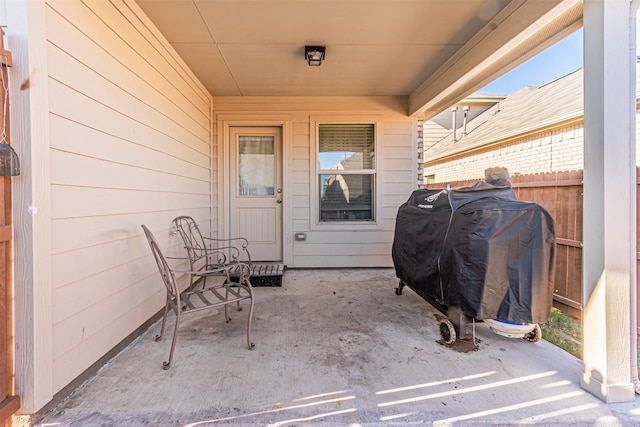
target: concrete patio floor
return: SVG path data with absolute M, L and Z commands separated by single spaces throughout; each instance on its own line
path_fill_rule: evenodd
M 478 350 L 466 352 L 439 344 L 438 311 L 407 287 L 399 297 L 394 292 L 397 282 L 393 269 L 342 269 L 334 270 L 286 270 L 282 287 L 257 287 L 253 329 L 254 351 L 246 349 L 246 312 L 232 312 L 232 322 L 225 324 L 222 313 L 206 312 L 183 318 L 171 370 L 161 369 L 169 350 L 171 340 L 153 341 L 161 326 L 159 321 L 35 424 L 41 426 L 206 426 L 297 426 L 305 424 L 335 426 L 419 425 L 448 426 L 491 425 L 572 425 L 577 426 L 640 425 L 640 401 L 607 405 L 579 387 L 583 362 L 543 340 L 536 343 L 494 335 L 484 323 L 475 324 Z M 171 314 L 169 328 L 176 318 Z

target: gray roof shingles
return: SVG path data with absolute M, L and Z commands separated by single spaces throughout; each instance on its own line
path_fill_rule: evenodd
M 457 141 L 453 143 L 453 134 L 446 137 L 424 152 L 424 161 L 429 162 L 489 145 L 518 135 L 522 135 L 535 129 L 539 129 L 568 120 L 578 118 L 583 115 L 583 72 L 582 68 L 563 77 L 539 87 L 527 86 L 509 95 L 502 101 L 486 111 L 467 124 L 467 134 L 462 137 L 462 129 L 457 130 Z

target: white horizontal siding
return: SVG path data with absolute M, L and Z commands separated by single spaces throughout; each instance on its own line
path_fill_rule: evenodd
M 201 167 L 205 167 L 208 156 L 200 150 L 187 146 L 184 141 L 177 140 L 171 135 L 161 132 L 164 121 L 155 128 L 151 125 L 142 124 L 135 115 L 126 115 L 114 108 L 109 108 L 102 103 L 77 91 L 72 90 L 56 81 L 52 80 L 49 85 L 51 114 L 75 123 L 80 126 L 85 126 L 114 138 L 120 139 L 131 143 L 148 144 L 150 149 L 159 151 L 178 158 L 178 154 L 184 153 L 186 159 Z M 51 141 L 56 142 L 69 135 L 51 135 Z M 193 140 L 190 145 L 195 146 L 203 144 L 203 140 Z M 85 141 L 74 138 L 77 144 L 85 144 Z
M 134 141 L 125 139 L 124 135 L 114 135 L 102 130 L 87 126 L 85 119 L 82 124 L 54 114 L 50 118 L 51 140 L 51 145 L 58 151 L 121 165 L 130 165 L 141 168 L 160 171 L 173 176 L 205 181 L 210 181 L 209 158 L 195 150 L 186 149 L 176 150 L 177 141 L 147 132 L 138 132 L 143 135 Z M 184 155 L 178 159 L 175 154 L 180 152 Z M 69 139 L 68 135 L 75 135 Z
M 183 193 L 187 188 L 191 193 L 208 195 L 209 189 L 209 182 L 202 179 L 195 179 L 176 173 L 171 173 L 160 168 L 156 169 L 141 167 L 137 165 L 125 164 L 105 161 L 99 158 L 82 156 L 61 151 L 52 150 L 52 180 L 58 185 L 77 186 L 80 182 L 83 187 L 112 188 L 135 190 L 155 191 Z M 189 167 L 183 163 L 174 162 L 179 167 Z M 166 168 L 175 167 L 170 161 Z M 135 188 L 131 188 L 133 183 L 137 184 Z
M 87 1 L 49 0 L 46 7 L 51 179 L 50 196 L 53 316 L 53 393 L 59 391 L 160 309 L 164 302 L 164 289 L 140 225 L 144 223 L 151 228 L 168 252 L 177 252 L 177 241 L 170 234 L 170 219 L 181 214 L 194 215 L 207 233 L 211 218 L 211 97 L 152 27 L 133 1 Z
M 317 253 L 318 254 L 331 254 L 330 246 L 338 244 L 341 246 L 359 245 L 364 244 L 372 246 L 358 254 L 376 253 L 378 249 L 374 248 L 376 244 L 384 244 L 389 241 L 389 237 L 393 235 L 393 230 L 389 230 L 378 232 L 362 232 L 362 233 L 355 231 L 341 232 L 336 237 L 336 233 L 324 232 L 320 232 L 308 233 L 306 242 L 295 242 L 300 246 L 299 251 L 301 255 Z M 340 248 L 336 246 L 333 250 L 333 254 L 348 254 L 348 249 Z M 314 245 L 322 248 L 321 252 L 316 249 Z
M 286 229 L 292 235 L 285 235 L 285 261 L 289 267 L 297 268 L 314 267 L 392 267 L 391 250 L 397 209 L 417 186 L 417 121 L 406 116 L 406 99 L 393 97 L 285 97 L 272 99 L 263 97 L 215 97 L 215 120 L 241 121 L 247 125 L 276 117 L 294 117 L 287 125 L 292 129 L 290 140 L 284 139 L 285 152 L 284 171 L 288 181 L 284 183 Z M 377 156 L 377 172 L 381 179 L 381 198 L 377 201 L 382 217 L 376 219 L 376 225 L 368 229 L 338 230 L 328 228 L 323 230 L 315 224 L 317 202 L 312 199 L 317 181 L 314 163 L 316 144 L 311 138 L 312 119 L 317 116 L 347 119 L 369 120 L 380 125 L 381 132 Z M 306 233 L 306 241 L 294 241 L 293 233 Z M 215 141 L 224 141 L 223 135 L 218 135 Z
M 332 268 L 358 268 L 363 266 L 380 267 L 386 266 L 389 262 L 389 254 L 383 254 L 376 255 L 366 254 L 359 254 L 359 247 L 353 247 L 350 255 L 337 257 L 334 253 L 323 254 L 303 255 L 296 255 L 296 263 L 306 268 L 326 268 L 329 266 Z
M 185 73 L 186 67 L 177 60 L 167 46 L 145 27 L 144 16 L 133 15 L 132 7 L 138 9 L 131 2 L 122 0 L 113 2 L 101 1 L 84 2 L 81 8 L 78 1 L 62 0 L 48 0 L 49 11 L 47 17 L 48 41 L 66 51 L 75 58 L 88 64 L 115 84 L 148 97 L 155 93 L 164 99 L 157 98 L 157 108 L 164 111 L 176 113 L 181 110 L 187 113 L 183 116 L 189 120 L 197 120 L 201 128 L 206 131 L 208 118 L 210 98 L 207 92 L 192 75 Z M 64 25 L 64 21 L 72 25 Z M 141 92 L 141 87 L 147 89 Z M 172 78 L 180 75 L 179 79 Z
M 102 341 L 117 342 L 120 338 L 120 331 L 129 327 L 132 322 L 142 324 L 155 313 L 153 307 L 164 301 L 164 297 L 157 294 L 144 299 L 131 298 L 135 304 L 135 308 L 117 317 L 107 311 L 93 312 L 87 312 L 88 316 L 78 316 L 76 321 L 84 321 L 101 316 L 110 316 L 111 322 L 102 329 L 87 327 L 79 334 L 69 336 L 70 332 L 77 332 L 79 329 L 67 324 L 70 322 L 64 322 L 56 326 L 53 331 L 56 336 L 64 336 L 67 343 L 76 343 L 65 347 L 70 349 L 55 359 L 52 372 L 54 384 L 61 384 L 78 373 L 79 367 L 75 365 L 76 361 L 85 359 L 98 360 L 104 353 Z M 127 292 L 113 297 L 109 302 L 101 304 L 101 307 L 113 306 L 127 299 Z M 155 283 L 149 280 L 138 285 L 142 288 L 154 287 Z M 89 320 L 85 324 L 90 325 Z

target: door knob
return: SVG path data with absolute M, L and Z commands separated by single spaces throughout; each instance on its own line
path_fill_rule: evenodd
M 280 203 L 278 204 L 282 203 L 282 200 L 281 199 L 277 199 L 277 203 Z

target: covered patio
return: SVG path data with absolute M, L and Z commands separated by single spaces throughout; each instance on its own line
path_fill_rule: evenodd
M 13 278 L 13 325 L 5 360 L 15 368 L 4 383 L 18 414 L 26 418 L 52 408 L 41 424 L 184 424 L 216 420 L 233 424 L 276 424 L 305 418 L 324 423 L 510 423 L 632 422 L 635 414 L 617 402 L 635 405 L 637 398 L 637 281 L 635 132 L 635 22 L 638 0 L 469 0 L 451 8 L 451 1 L 292 1 L 18 0 L 2 2 L 8 49 L 14 54 L 10 77 L 10 135 L 21 164 L 21 174 L 12 178 Z M 422 123 L 582 26 L 584 30 L 585 129 L 583 283 L 584 365 L 549 345 L 501 338 L 479 326 L 480 351 L 462 354 L 437 344 L 436 311 L 409 291 L 395 296 L 391 252 L 396 212 L 411 192 L 423 185 Z M 178 215 L 191 215 L 213 237 L 244 236 L 252 242 L 254 261 L 287 265 L 284 287 L 258 289 L 253 353 L 242 345 L 243 318 L 223 326 L 209 315 L 187 320 L 172 369 L 161 370 L 168 344 L 152 342 L 159 324 L 153 322 L 166 300 L 140 224 L 146 224 L 167 251 L 181 248 L 170 223 Z M 351 175 L 349 197 L 333 212 L 325 193 L 332 176 Z M 310 67 L 302 54 L 308 46 L 327 47 L 323 66 Z M 108 364 L 84 386 L 75 389 L 106 360 Z M 263 177 L 250 174 L 252 163 L 262 165 Z M 111 361 L 112 356 L 135 336 L 136 342 Z M 338 153 L 340 161 L 322 162 L 330 153 Z
M 285 272 L 282 287 L 257 287 L 253 329 L 254 351 L 247 350 L 244 340 L 246 313 L 232 313 L 232 322 L 225 325 L 222 313 L 205 312 L 183 321 L 173 365 L 167 372 L 161 368 L 171 341 L 154 342 L 160 327 L 159 321 L 62 401 L 46 408 L 36 422 L 37 426 L 112 425 L 196 426 L 201 425 L 427 425 L 441 426 L 462 425 L 640 425 L 640 405 L 637 398 L 633 402 L 606 404 L 579 386 L 584 363 L 544 340 L 535 343 L 502 337 L 491 332 L 485 324 L 476 324 L 477 351 L 471 342 L 458 341 L 456 348 L 440 344 L 436 309 L 407 288 L 400 297 L 393 292 L 397 282 L 393 268 L 373 269 L 296 269 Z

